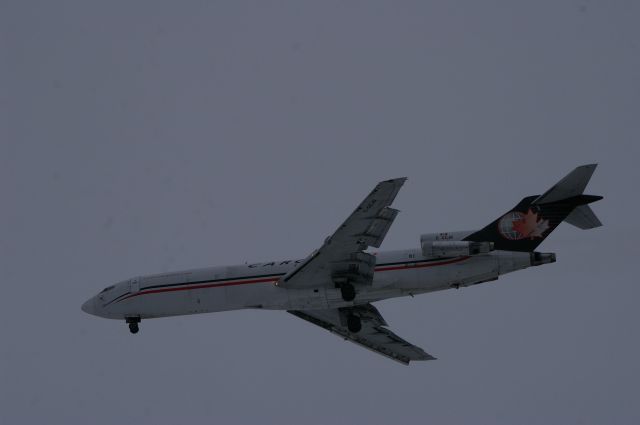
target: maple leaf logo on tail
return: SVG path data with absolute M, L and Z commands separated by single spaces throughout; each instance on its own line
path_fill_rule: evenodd
M 522 215 L 519 220 L 513 221 L 513 230 L 521 234 L 523 238 L 527 238 L 533 239 L 538 238 L 542 238 L 544 233 L 550 228 L 549 221 L 538 217 L 538 214 L 529 209 L 526 214 Z

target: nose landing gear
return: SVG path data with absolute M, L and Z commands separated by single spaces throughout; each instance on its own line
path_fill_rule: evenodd
M 141 320 L 140 317 L 127 317 L 125 319 L 131 333 L 134 334 L 138 333 L 139 329 L 139 324 Z

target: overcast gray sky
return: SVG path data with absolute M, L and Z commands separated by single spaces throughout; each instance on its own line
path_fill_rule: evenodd
M 444 424 L 640 424 L 639 288 L 636 264 L 640 227 L 634 216 L 638 203 L 640 112 L 640 3 L 633 1 L 487 1 L 323 2 L 0 1 L 0 279 L 0 424 L 69 423 L 380 424 L 418 422 Z M 606 227 L 585 232 L 564 224 L 539 248 L 558 253 L 558 263 L 505 276 L 495 283 L 377 304 L 394 331 L 440 359 L 404 367 L 348 343 L 283 312 L 243 311 L 144 321 L 137 336 L 130 335 L 124 324 L 81 313 L 80 304 L 106 285 L 136 275 L 199 266 L 304 257 L 328 236 L 380 179 L 410 177 L 394 204 L 402 210 L 382 249 L 418 247 L 420 233 L 475 228 L 485 225 L 525 196 L 542 192 L 578 164 L 600 162 L 588 191 L 606 197 L 594 207 Z

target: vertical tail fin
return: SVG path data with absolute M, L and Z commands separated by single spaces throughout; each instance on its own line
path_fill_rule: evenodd
M 597 165 L 591 164 L 578 167 L 541 195 L 531 196 L 525 198 L 508 212 L 481 230 L 467 236 L 465 240 L 481 242 L 493 242 L 495 249 L 504 250 L 532 252 L 563 220 L 583 229 L 598 227 L 601 223 L 587 204 L 600 200 L 601 196 L 584 195 L 583 193 Z

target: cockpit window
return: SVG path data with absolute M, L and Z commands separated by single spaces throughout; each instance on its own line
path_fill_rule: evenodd
M 112 286 L 109 286 L 103 289 L 100 293 L 104 293 L 111 290 L 116 286 L 114 285 L 110 285 Z

